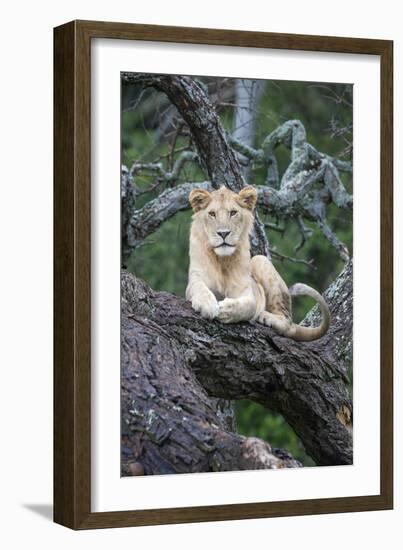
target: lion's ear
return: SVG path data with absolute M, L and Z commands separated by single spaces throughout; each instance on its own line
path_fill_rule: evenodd
M 189 195 L 189 202 L 195 213 L 207 207 L 211 199 L 211 195 L 208 191 L 201 189 L 193 189 Z
M 238 197 L 238 201 L 241 206 L 248 209 L 253 210 L 256 204 L 257 200 L 257 193 L 254 187 L 250 186 L 246 186 L 239 192 Z

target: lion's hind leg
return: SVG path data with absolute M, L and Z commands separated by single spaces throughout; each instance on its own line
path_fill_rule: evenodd
M 272 264 L 265 256 L 256 256 L 251 260 L 252 274 L 255 279 L 263 288 L 265 296 L 265 309 L 261 311 L 256 320 L 260 323 L 271 327 L 280 334 L 286 336 L 291 336 L 293 329 L 292 315 L 291 296 L 285 283 Z

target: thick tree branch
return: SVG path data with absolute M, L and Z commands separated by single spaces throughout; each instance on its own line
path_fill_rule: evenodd
M 288 453 L 271 448 L 269 444 L 256 438 L 240 436 L 232 431 L 227 419 L 215 400 L 210 398 L 197 380 L 179 343 L 173 340 L 166 328 L 142 316 L 135 316 L 125 298 L 134 291 L 139 300 L 145 300 L 150 290 L 142 283 L 126 274 L 123 280 L 122 335 L 121 345 L 122 353 L 122 475 L 162 474 L 253 469 L 273 469 L 301 466 Z
M 200 162 L 211 182 L 213 188 L 218 188 L 223 185 L 236 192 L 240 191 L 245 184 L 241 169 L 235 154 L 226 137 L 226 133 L 216 112 L 205 91 L 195 79 L 185 76 L 156 75 L 144 74 L 122 73 L 123 82 L 134 83 L 145 86 L 151 86 L 165 93 L 178 110 L 189 128 L 196 146 Z M 264 228 L 256 215 L 254 227 L 254 233 L 251 238 L 252 252 L 269 256 L 269 247 Z
M 346 246 L 340 241 L 327 224 L 321 198 L 315 194 L 313 198 L 308 197 L 307 192 L 325 172 L 328 167 L 324 166 L 319 170 L 300 174 L 300 184 L 297 189 L 278 190 L 265 186 L 258 186 L 258 205 L 267 212 L 275 215 L 300 219 L 305 218 L 316 222 L 319 228 L 325 237 L 336 249 L 343 260 L 348 262 L 349 256 Z M 129 252 L 140 245 L 144 239 L 160 227 L 163 222 L 169 219 L 178 212 L 189 208 L 188 195 L 193 188 L 201 188 L 209 190 L 214 190 L 210 182 L 203 182 L 185 183 L 164 191 L 156 198 L 150 201 L 142 208 L 138 210 L 132 209 L 131 217 L 123 228 L 125 247 Z M 123 166 L 123 174 L 127 174 L 127 169 Z M 309 231 L 305 229 L 305 238 Z M 340 195 L 340 201 L 344 199 Z
M 212 190 L 211 182 L 200 182 L 196 183 L 184 183 L 179 186 L 168 189 L 164 191 L 156 198 L 146 203 L 143 208 L 134 211 L 130 220 L 130 230 L 127 231 L 126 238 L 129 248 L 133 249 L 140 245 L 145 238 L 157 230 L 163 222 L 169 219 L 178 212 L 184 210 L 189 209 L 189 194 L 192 189 L 197 188 Z
M 266 407 L 282 414 L 300 437 L 307 451 L 319 465 L 352 464 L 352 406 L 347 387 L 347 361 L 345 353 L 340 354 L 340 346 L 347 350 L 351 339 L 351 323 L 346 321 L 346 315 L 351 319 L 352 299 L 351 266 L 340 275 L 335 284 L 335 291 L 329 291 L 328 298 L 333 317 L 332 325 L 326 337 L 321 340 L 310 343 L 296 343 L 289 339 L 280 337 L 271 330 L 254 323 L 244 323 L 224 325 L 216 321 L 206 321 L 193 311 L 187 302 L 170 294 L 152 291 L 143 283 L 127 273 L 123 275 L 122 290 L 129 319 L 148 327 L 155 343 L 165 337 L 175 349 L 175 362 L 180 357 L 196 376 L 198 381 L 210 396 L 228 399 L 252 399 Z M 163 368 L 167 351 L 156 345 L 151 365 L 156 362 L 156 354 L 160 353 L 159 368 Z M 135 360 L 145 364 L 149 361 L 145 352 Z M 133 339 L 128 349 L 136 349 L 136 336 L 133 330 Z M 144 350 L 151 350 L 148 343 Z M 339 313 L 343 307 L 343 318 Z

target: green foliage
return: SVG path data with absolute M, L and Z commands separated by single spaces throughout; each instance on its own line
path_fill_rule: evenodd
M 268 81 L 259 105 L 254 146 L 260 147 L 265 137 L 283 122 L 290 119 L 299 119 L 305 126 L 309 142 L 322 152 L 343 158 L 350 158 L 349 144 L 352 140 L 352 85 L 278 81 Z M 164 95 L 152 89 L 143 91 L 131 86 L 123 86 L 122 91 L 122 163 L 130 167 L 133 162 L 162 162 L 166 170 L 170 170 L 181 149 L 192 146 L 189 135 L 178 135 L 172 124 L 178 122 L 178 114 Z M 138 248 L 129 260 L 128 268 L 146 281 L 153 288 L 184 296 L 187 280 L 188 258 L 188 240 L 191 212 L 185 211 L 166 222 Z M 315 270 L 303 264 L 274 259 L 274 264 L 289 286 L 297 282 L 304 282 L 323 292 L 344 266 L 337 253 L 313 224 L 306 223 L 314 232 L 299 252 L 294 250 L 301 238 L 295 219 L 275 219 L 261 213 L 262 220 L 285 228 L 282 233 L 270 230 L 268 236 L 271 247 L 281 254 L 305 260 L 314 260 Z M 297 436 L 280 415 L 272 413 L 251 401 L 237 401 L 236 408 L 239 433 L 260 437 L 270 442 L 272 446 L 286 449 L 306 465 L 313 465 L 312 461 L 306 454 Z M 352 251 L 352 215 L 331 206 L 328 215 L 328 222 L 338 237 Z M 139 208 L 159 194 L 168 184 L 154 176 L 139 174 L 135 181 L 140 194 L 135 205 Z M 234 108 L 226 101 L 224 105 L 216 107 L 225 129 L 232 130 L 234 121 Z M 224 94 L 234 84 L 230 79 L 203 78 L 204 82 L 216 97 L 220 86 Z M 201 181 L 206 177 L 195 163 L 188 163 L 181 174 L 181 181 Z M 300 298 L 294 304 L 294 318 L 298 323 L 314 304 L 308 299 Z M 290 162 L 290 152 L 284 147 L 279 147 L 276 152 L 281 176 Z M 253 166 L 249 183 L 259 185 L 264 184 L 265 170 L 260 166 Z M 341 174 L 342 179 L 348 191 L 352 193 L 352 177 L 348 174 Z M 157 187 L 149 191 L 156 183 Z
M 281 415 L 269 412 L 262 406 L 252 401 L 246 400 L 240 400 L 236 402 L 236 412 L 239 432 L 246 436 L 258 437 L 269 442 L 274 447 L 285 449 L 306 466 L 311 466 L 315 465 L 312 459 L 307 455 L 301 442 L 294 432 Z
M 147 282 L 154 290 L 163 290 L 184 297 L 187 283 L 188 259 L 188 244 L 191 215 L 190 211 L 179 212 L 173 219 L 167 221 L 154 233 L 145 240 L 143 245 L 132 254 L 128 264 L 128 269 Z

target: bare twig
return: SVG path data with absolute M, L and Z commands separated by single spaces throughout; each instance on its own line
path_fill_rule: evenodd
M 301 237 L 301 239 L 299 243 L 294 247 L 294 251 L 297 252 L 302 248 L 308 239 L 312 236 L 313 232 L 314 231 L 306 226 L 305 225 L 303 219 L 301 216 L 297 216 L 296 221 L 297 219 L 297 224 L 300 231 Z
M 192 151 L 187 150 L 182 152 L 177 158 L 173 166 L 172 171 L 166 171 L 161 162 L 155 163 L 134 163 L 129 171 L 131 178 L 142 172 L 148 172 L 152 174 L 156 174 L 168 183 L 176 182 L 179 178 L 180 174 L 186 163 L 193 162 L 198 160 L 198 155 Z
M 306 260 L 285 255 L 272 248 L 270 250 L 273 257 L 281 261 L 288 261 L 290 262 L 304 265 L 311 269 L 316 270 L 316 266 L 314 264 L 314 259 Z
M 264 223 L 265 228 L 271 230 L 278 232 L 282 235 L 284 235 L 285 231 L 285 226 L 279 226 L 278 224 L 274 224 L 269 222 L 265 222 L 267 223 Z
M 317 224 L 323 234 L 326 238 L 338 252 L 340 257 L 344 262 L 348 262 L 350 258 L 347 246 L 341 242 L 332 230 L 324 220 L 318 219 Z

